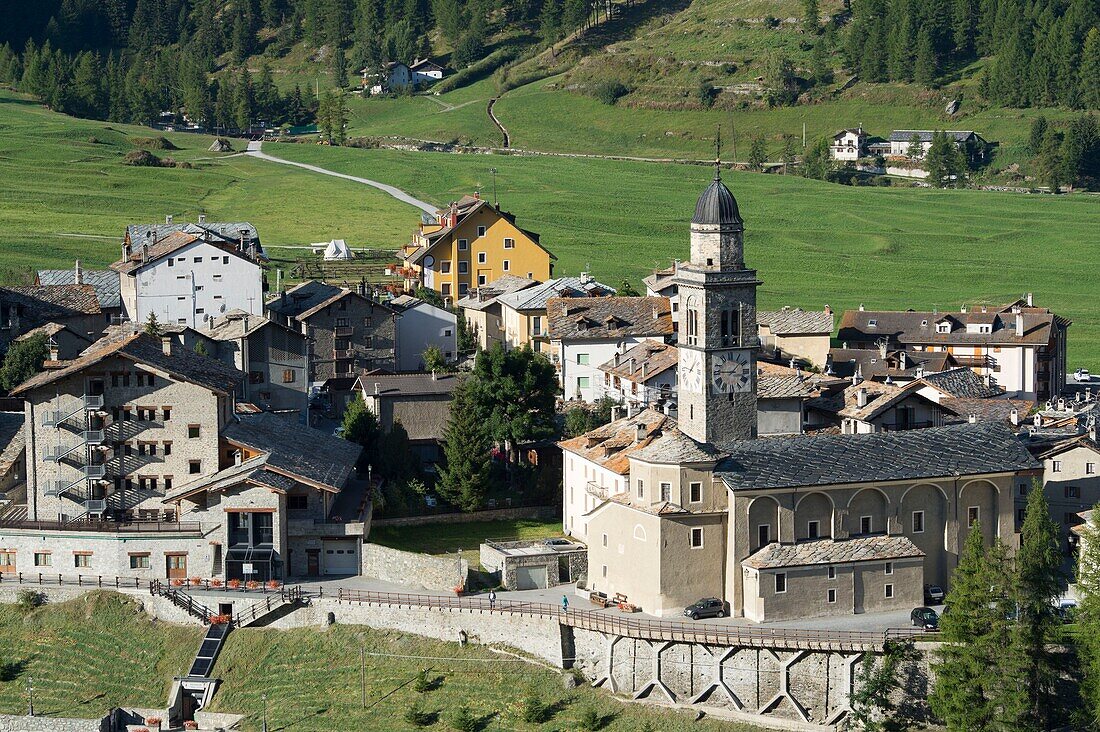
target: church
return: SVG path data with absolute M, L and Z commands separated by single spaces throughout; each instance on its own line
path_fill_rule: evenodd
M 679 354 L 677 419 L 649 408 L 561 443 L 564 454 L 564 530 L 588 545 L 588 589 L 624 597 L 650 615 L 675 616 L 700 598 L 721 598 L 729 614 L 760 621 L 905 609 L 923 604 L 925 584 L 947 585 L 969 531 L 981 531 L 988 543 L 998 537 L 1015 548 L 1027 493 L 1041 468 L 1006 425 L 977 422 L 902 432 L 757 438 L 757 289 L 762 282 L 745 261 L 744 226 L 737 202 L 716 168 L 714 180 L 699 197 L 690 228 L 690 260 L 674 265 L 680 305 L 676 316 Z

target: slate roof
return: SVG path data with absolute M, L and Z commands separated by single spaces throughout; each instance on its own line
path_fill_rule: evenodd
M 649 291 L 659 294 L 667 295 L 669 291 L 677 289 L 677 284 L 674 278 L 676 273 L 674 267 L 664 269 L 657 271 L 641 280 Z
M 931 142 L 935 131 L 933 130 L 893 130 L 890 134 L 888 139 L 892 142 L 909 142 L 915 134 L 918 136 L 922 142 Z M 982 139 L 976 132 L 968 130 L 956 131 L 948 130 L 944 131 L 949 138 L 953 138 L 957 142 L 962 142 L 967 140 L 973 136 L 975 139 Z
M 577 298 L 551 298 L 546 303 L 549 338 L 553 340 L 600 340 L 630 337 L 658 337 L 671 336 L 674 331 L 674 326 L 669 298 L 648 296 L 632 297 L 607 297 Z
M 990 333 L 968 333 L 965 326 L 969 322 L 988 323 L 989 312 L 946 313 L 907 311 L 882 311 L 848 310 L 842 315 L 837 338 L 843 342 L 874 342 L 884 338 L 903 345 L 916 344 L 947 345 L 1045 345 L 1050 341 L 1055 325 L 1069 325 L 1068 321 L 1043 308 L 1023 307 L 1020 314 L 1023 318 L 1024 332 L 1022 336 L 1016 336 L 1015 320 L 1016 314 L 1010 311 L 1011 305 L 997 311 Z M 952 330 L 946 334 L 937 332 L 936 323 L 945 320 L 952 322 Z
M 814 334 L 827 335 L 831 334 L 833 327 L 833 315 L 831 311 L 806 311 L 800 308 L 793 308 L 785 307 L 776 311 L 757 311 L 757 324 L 767 326 L 772 334 L 777 335 Z
M 980 399 L 995 397 L 1003 394 L 1005 390 L 987 384 L 984 379 L 968 367 L 960 367 L 940 372 L 925 375 L 921 381 L 953 397 Z
M 25 332 L 14 340 L 18 342 L 24 341 L 39 335 L 43 335 L 49 338 L 67 330 L 73 335 L 83 340 L 87 343 L 93 342 L 87 335 L 78 332 L 63 324 L 51 322 Z
M 562 449 L 594 462 L 611 471 L 624 476 L 629 472 L 629 456 L 645 447 L 662 434 L 666 426 L 671 429 L 675 424 L 667 416 L 653 409 L 646 409 L 631 417 L 623 418 L 597 428 L 577 437 L 561 441 L 558 444 Z M 645 427 L 642 439 L 638 439 L 638 426 Z
M 723 454 L 710 444 L 697 442 L 670 424 L 657 437 L 631 454 L 630 457 L 650 463 L 667 464 L 701 463 L 717 461 Z
M 1016 409 L 1021 423 L 1025 420 L 1034 406 L 1033 402 L 1026 400 L 1008 399 L 972 398 L 961 398 L 949 397 L 940 400 L 941 406 L 957 415 L 962 419 L 967 419 L 969 414 L 974 414 L 979 421 L 997 421 L 1009 424 L 1012 410 Z
M 434 376 L 428 372 L 386 373 L 365 372 L 358 377 L 356 388 L 362 389 L 364 394 L 369 396 L 374 394 L 374 385 L 378 383 L 380 396 L 390 398 L 402 396 L 438 394 L 451 394 L 462 382 L 464 374 L 439 373 Z
M 801 436 L 739 441 L 728 447 L 729 456 L 721 461 L 715 471 L 731 490 L 757 490 L 885 481 L 937 478 L 1032 470 L 1040 467 L 1013 433 L 1003 423 L 979 422 L 906 431 L 850 435 Z
M 614 295 L 616 290 L 587 276 L 580 277 L 563 277 L 549 280 L 531 287 L 518 290 L 499 296 L 496 301 L 517 311 L 528 310 L 541 310 L 547 308 L 547 303 L 551 298 L 580 297 L 600 297 Z
M 793 375 L 759 375 L 757 379 L 757 399 L 774 399 L 809 398 L 818 392 L 818 386 L 809 378 Z
M 249 232 L 248 241 L 256 245 L 258 250 L 262 252 L 259 234 L 255 226 L 247 222 L 207 222 L 199 223 L 182 222 L 178 223 L 137 224 L 127 226 L 126 232 L 130 239 L 132 246 L 138 250 L 149 232 L 153 232 L 156 239 L 160 239 L 173 233 L 180 232 L 201 236 L 206 235 L 234 245 L 239 245 L 243 229 Z
M 673 345 L 647 339 L 635 345 L 598 367 L 600 370 L 622 378 L 640 383 L 656 376 L 678 365 L 678 348 Z
M 506 274 L 488 284 L 470 291 L 466 297 L 459 299 L 456 303 L 456 308 L 469 309 L 478 311 L 483 310 L 496 303 L 500 296 L 520 291 L 539 284 L 536 280 L 509 274 Z
M 111 269 L 123 274 L 129 275 L 150 263 L 160 260 L 196 242 L 202 242 L 210 245 L 225 253 L 258 265 L 246 252 L 238 251 L 237 246 L 218 239 L 209 239 L 201 232 L 197 234 L 184 231 L 175 231 L 159 239 L 144 252 L 143 244 L 136 242 L 129 257 L 121 259 L 110 265 Z
M 851 377 L 857 370 L 864 379 L 882 379 L 888 376 L 914 378 L 919 367 L 926 373 L 938 372 L 956 364 L 951 354 L 938 351 L 890 350 L 884 359 L 879 348 L 832 348 L 829 354 L 829 368 L 835 376 L 846 378 Z M 900 368 L 904 358 L 905 368 Z
M 25 416 L 23 412 L 0 412 L 0 475 L 6 474 L 19 459 L 26 444 L 24 428 Z
M 99 300 L 93 287 L 88 284 L 40 285 L 0 287 L 0 302 L 21 306 L 25 312 L 22 317 L 40 322 L 86 315 L 101 314 Z
M 286 330 L 286 327 L 271 320 L 261 315 L 250 314 L 240 309 L 233 309 L 211 321 L 209 326 L 196 332 L 213 340 L 220 341 L 237 340 L 245 337 L 267 326 L 275 326 Z
M 298 423 L 285 417 L 269 413 L 261 413 L 240 417 L 224 429 L 223 436 L 226 440 L 267 454 L 265 466 L 278 472 L 337 491 L 341 489 L 349 478 L 363 448 L 357 444 Z
M 86 349 L 75 359 L 64 362 L 60 368 L 40 372 L 12 390 L 13 395 L 25 393 L 82 371 L 114 355 L 165 372 L 175 379 L 196 384 L 222 394 L 231 393 L 245 376 L 243 372 L 217 359 L 196 353 L 191 349 L 174 344 L 170 356 L 164 353 L 161 339 L 141 333 L 128 333 L 117 331 L 100 339 Z
M 902 536 L 873 535 L 852 538 L 844 540 L 822 539 L 788 544 L 772 543 L 763 547 L 742 562 L 744 566 L 759 569 L 775 569 L 804 566 L 831 565 L 858 562 L 883 561 L 926 556 L 909 538 Z
M 311 280 L 299 284 L 274 297 L 265 304 L 267 309 L 280 315 L 302 321 L 307 319 L 325 307 L 332 304 L 349 295 L 370 300 L 377 306 L 393 312 L 393 308 L 351 290 L 322 282 Z
M 121 309 L 120 278 L 119 273 L 111 270 L 93 270 L 83 269 L 80 274 L 84 284 L 91 285 L 95 291 L 101 309 Z M 45 269 L 37 271 L 37 280 L 39 285 L 69 285 L 76 284 L 76 274 L 75 269 Z
M 737 203 L 733 195 L 725 184 L 721 181 L 720 174 L 716 168 L 714 179 L 698 198 L 694 214 L 691 223 L 703 225 L 739 225 L 743 223 L 740 216 Z

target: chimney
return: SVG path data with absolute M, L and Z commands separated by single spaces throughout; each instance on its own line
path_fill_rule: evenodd
M 968 423 L 972 424 L 976 424 L 977 422 L 977 415 L 974 413 L 969 413 L 968 416 Z
M 887 355 L 888 342 L 884 339 L 879 342 L 879 353 L 881 358 L 885 359 Z
M 148 259 L 149 247 L 148 243 L 143 243 L 142 248 L 141 257 L 141 261 L 143 264 L 147 262 Z
M 76 259 L 74 267 L 74 280 L 76 284 L 84 284 L 83 273 L 81 264 L 79 259 Z
M 161 341 L 162 351 L 165 356 L 171 356 L 173 348 L 172 343 L 172 338 L 167 336 L 162 336 Z
M 648 363 L 643 361 L 641 369 L 641 377 L 644 382 L 648 378 Z
M 1020 416 L 1018 408 L 1012 408 L 1009 415 L 1009 419 L 1010 423 L 1014 426 L 1018 426 L 1020 422 Z
M 1017 337 L 1022 337 L 1024 334 L 1024 322 L 1022 313 L 1017 313 L 1015 317 L 1015 332 Z
M 640 442 L 646 438 L 647 432 L 647 426 L 643 423 L 636 426 L 636 441 Z
M 475 190 L 473 196 L 475 200 L 480 200 L 480 192 L 479 190 Z
M 1087 431 L 1089 439 L 1096 443 L 1097 437 L 1097 421 L 1095 415 L 1090 416 L 1087 424 Z
M 905 350 L 901 350 L 899 353 L 899 368 L 903 371 L 907 369 L 907 356 Z
M 562 316 L 567 316 L 569 313 L 568 306 L 567 302 L 563 299 L 560 303 L 560 311 Z
M 365 296 L 366 290 L 365 280 L 361 279 L 356 286 L 356 290 L 357 294 L 361 296 Z
M 431 377 L 433 381 L 436 381 L 438 377 L 437 376 L 437 371 L 433 368 L 431 372 Z
M 50 342 L 48 347 L 49 351 L 49 361 L 59 361 L 59 348 L 56 342 Z
M 170 226 L 173 222 L 173 216 L 170 214 L 165 216 L 165 224 Z
M 861 303 L 859 305 L 859 311 L 864 311 L 865 309 L 864 305 L 865 304 Z
M 655 304 L 652 308 L 652 314 L 653 320 L 658 320 L 660 316 L 659 307 Z
M 374 395 L 379 397 L 380 393 L 380 382 L 374 382 Z
M 1033 419 L 1033 423 L 1036 428 L 1041 428 L 1043 425 L 1043 421 L 1041 413 L 1036 413 Z
M 125 261 L 129 260 L 132 255 L 132 248 L 130 242 L 124 242 L 122 246 L 123 253 L 122 258 Z
M 612 406 L 611 409 L 611 422 L 617 422 L 620 416 L 620 406 Z
M 960 312 L 964 314 L 967 312 L 967 307 L 965 304 L 960 307 Z
M 243 456 L 242 451 L 238 449 L 238 450 L 234 451 L 233 458 L 234 456 L 234 465 L 240 465 L 243 461 Z
M 628 373 L 633 374 L 635 370 L 635 357 L 630 357 L 628 364 Z
M 868 394 L 867 389 L 862 387 L 857 390 L 856 399 L 857 407 L 862 408 L 867 406 L 868 398 Z
M 200 213 L 198 217 L 198 223 L 201 224 L 205 224 L 206 220 L 206 216 L 204 213 Z
M 617 350 L 614 355 L 613 362 L 615 367 L 618 367 L 620 365 L 620 361 L 621 355 Z
M 823 311 L 824 313 L 828 315 L 832 315 L 832 311 L 831 307 L 827 304 L 825 304 Z
M 1033 293 L 1029 292 L 1026 295 L 1026 303 L 1028 307 L 1033 307 Z

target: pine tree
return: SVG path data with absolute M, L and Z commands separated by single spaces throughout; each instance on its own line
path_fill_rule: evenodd
M 561 4 L 561 0 L 543 0 L 542 10 L 539 16 L 539 34 L 545 43 L 551 44 L 557 41 L 561 36 L 562 20 L 561 16 L 562 12 Z
M 437 488 L 441 496 L 450 503 L 466 511 L 471 511 L 481 507 L 488 489 L 491 470 L 490 440 L 471 395 L 469 384 L 465 382 L 455 390 L 443 439 L 444 464 L 440 469 Z
M 820 180 L 827 180 L 831 176 L 833 167 L 830 149 L 830 141 L 826 138 L 820 138 L 811 145 L 804 155 L 803 161 L 798 170 L 804 177 Z
M 589 0 L 564 0 L 562 14 L 562 24 L 567 31 L 571 31 L 581 29 L 586 26 L 590 11 Z
M 342 417 L 343 438 L 365 447 L 360 459 L 360 465 L 377 465 L 378 461 L 379 442 L 381 438 L 381 431 L 375 414 L 368 409 L 360 393 L 358 391 L 355 397 L 349 402 Z
M 1021 530 L 1020 546 L 1015 557 L 1017 579 L 1016 598 L 1019 618 L 1013 627 L 1015 647 L 1024 667 L 1019 690 L 1024 696 L 1021 706 L 1022 716 L 1017 729 L 1045 730 L 1059 699 L 1053 686 L 1056 676 L 1054 660 L 1047 647 L 1055 641 L 1060 622 L 1052 609 L 1061 591 L 1062 578 L 1061 573 L 1060 528 L 1052 519 L 1041 481 L 1036 480 L 1028 496 L 1025 518 Z
M 144 333 L 151 336 L 158 336 L 162 335 L 163 329 L 155 313 L 154 312 L 150 312 L 145 323 L 143 330 Z
M 1089 31 L 1085 41 L 1081 57 L 1076 95 L 1078 104 L 1085 109 L 1100 109 L 1100 28 L 1094 28 Z
M 1028 148 L 1028 152 L 1033 156 L 1038 155 L 1046 136 L 1048 125 L 1047 119 L 1042 114 L 1033 120 L 1030 129 Z
M 919 134 L 915 133 L 910 138 L 907 149 L 907 157 L 913 160 L 917 160 L 924 156 L 924 151 L 922 142 Z
M 345 52 L 342 48 L 338 48 L 332 53 L 331 70 L 333 79 L 333 83 L 336 88 L 342 90 L 347 88 L 349 84 L 347 69 L 347 58 Z
M 235 91 L 235 101 L 233 115 L 233 123 L 239 130 L 246 130 L 250 128 L 255 115 L 255 109 L 254 92 L 250 73 L 246 67 L 242 67 L 238 75 Z
M 976 0 L 953 0 L 952 34 L 953 54 L 956 58 L 967 59 L 972 58 L 974 51 L 975 21 L 978 15 L 976 4 Z
M 830 65 L 829 47 L 824 36 L 815 42 L 811 55 L 811 75 L 813 84 L 817 86 L 822 86 L 831 83 L 833 79 L 833 71 Z
M 748 160 L 749 167 L 754 170 L 762 171 L 768 160 L 766 141 L 763 135 L 757 134 L 752 139 Z
M 928 173 L 928 182 L 937 188 L 957 187 L 956 177 L 958 173 L 955 156 L 957 150 L 954 141 L 948 137 L 944 131 L 938 130 L 933 133 L 932 141 L 925 158 L 925 166 Z
M 549 438 L 555 433 L 555 407 L 558 388 L 557 378 L 552 364 L 543 356 L 526 347 L 506 351 L 497 343 L 491 350 L 478 352 L 469 386 L 469 395 L 478 412 L 478 416 L 493 441 L 513 451 L 517 444 Z
M 1061 133 L 1049 128 L 1037 157 L 1037 165 L 1040 177 L 1047 185 L 1053 194 L 1059 192 L 1061 184 L 1065 182 L 1064 177 L 1065 167 L 1062 148 L 1063 137 Z
M 918 32 L 917 50 L 913 77 L 915 82 L 930 87 L 938 75 L 937 61 L 931 35 L 927 30 L 923 29 Z
M 1093 726 L 1100 724 L 1100 505 L 1093 508 L 1087 524 L 1084 528 L 1075 576 L 1078 599 L 1077 620 L 1079 632 L 1075 638 L 1083 675 L 1081 693 L 1088 716 Z
M 819 32 L 819 18 L 820 14 L 819 7 L 817 0 L 803 0 L 803 9 L 802 28 L 804 33 L 815 35 Z
M 990 674 L 997 671 L 989 667 L 985 644 L 992 627 L 997 610 L 990 607 L 989 574 L 980 524 L 970 526 L 957 566 L 952 575 L 951 588 L 946 600 L 952 610 L 941 618 L 941 645 L 938 659 L 933 664 L 936 682 L 928 701 L 937 717 L 945 722 L 949 732 L 980 732 L 990 729 L 995 711 L 986 695 Z

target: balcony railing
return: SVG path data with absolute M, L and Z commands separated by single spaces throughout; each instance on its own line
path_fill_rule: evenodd
M 86 479 L 100 479 L 106 476 L 106 465 L 102 464 L 90 464 L 83 466 L 83 474 Z
M 609 497 L 609 492 L 607 488 L 597 484 L 592 481 L 588 481 L 585 488 L 587 493 L 601 500 L 605 500 Z
M 104 397 L 101 395 L 84 395 L 81 399 L 81 406 L 64 410 L 47 410 L 43 425 L 47 427 L 56 427 L 82 411 L 100 409 L 104 406 Z
M 334 330 L 336 337 L 349 337 L 353 336 L 355 330 L 353 326 L 337 326 Z
M 0 529 L 18 529 L 118 533 L 198 533 L 202 531 L 202 523 L 197 521 L 168 522 L 156 521 L 143 521 L 121 522 L 104 520 L 56 521 L 0 520 Z
M 992 368 L 994 364 L 992 357 L 981 355 L 976 356 L 958 355 L 952 354 L 952 358 L 961 366 L 973 368 Z
M 344 350 L 334 350 L 334 359 L 349 359 L 353 357 L 353 351 L 349 349 Z

